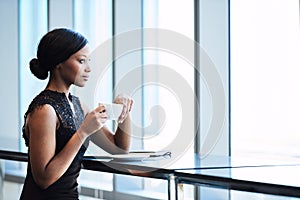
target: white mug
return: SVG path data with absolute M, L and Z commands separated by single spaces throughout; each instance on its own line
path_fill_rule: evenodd
M 108 103 L 101 103 L 103 102 L 99 103 L 99 105 L 101 104 L 105 106 L 105 109 L 109 120 L 117 120 L 121 114 L 122 112 L 123 106 L 122 104 Z

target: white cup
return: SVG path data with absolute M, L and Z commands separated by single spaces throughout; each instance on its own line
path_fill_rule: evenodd
M 109 120 L 117 120 L 121 114 L 122 112 L 123 106 L 122 104 L 108 103 L 99 103 L 99 105 L 101 104 L 105 106 L 105 109 Z

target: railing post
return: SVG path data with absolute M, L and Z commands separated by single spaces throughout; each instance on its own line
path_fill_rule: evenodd
M 177 180 L 175 175 L 173 174 L 169 174 L 168 181 L 168 200 L 178 200 L 178 195 Z

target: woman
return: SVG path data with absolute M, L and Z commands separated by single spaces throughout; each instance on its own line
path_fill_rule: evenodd
M 119 124 L 115 134 L 114 135 L 105 125 L 107 118 L 103 104 L 89 112 L 83 105 L 78 98 L 69 93 L 71 85 L 83 87 L 88 79 L 90 71 L 89 60 L 90 51 L 87 40 L 80 34 L 68 29 L 55 29 L 44 36 L 39 43 L 37 53 L 37 58 L 30 60 L 30 69 L 35 76 L 40 79 L 46 79 L 50 73 L 50 77 L 48 83 L 45 89 L 33 99 L 24 117 L 23 136 L 28 147 L 29 157 L 27 173 L 20 199 L 24 200 L 29 199 L 33 199 L 37 200 L 44 199 L 62 199 L 66 200 L 71 199 L 78 199 L 77 180 L 80 170 L 81 162 L 87 146 L 90 140 L 102 148 L 110 153 L 127 153 L 130 143 L 130 121 L 129 114 L 133 102 L 129 97 L 119 96 L 114 100 L 114 103 L 123 104 L 123 110 L 118 120 Z

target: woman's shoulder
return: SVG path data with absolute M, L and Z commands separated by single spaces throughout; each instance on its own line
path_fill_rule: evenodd
M 39 93 L 39 94 L 34 97 L 29 106 L 28 109 L 27 113 L 28 113 L 32 112 L 35 108 L 40 107 L 41 107 L 47 104 L 48 105 L 52 106 L 53 108 L 57 107 L 58 104 L 62 104 L 62 94 L 48 90 L 44 90 Z
M 41 117 L 46 118 L 51 118 L 55 117 L 56 119 L 56 114 L 55 110 L 52 105 L 46 104 L 42 104 L 44 105 L 41 105 L 34 110 L 35 111 L 31 113 L 32 117 L 33 115 L 37 117 L 35 118 L 42 119 Z

